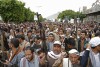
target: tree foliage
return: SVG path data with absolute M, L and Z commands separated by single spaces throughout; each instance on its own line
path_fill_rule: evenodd
M 76 15 L 75 16 L 79 18 L 81 19 L 79 20 L 83 20 L 84 17 L 85 19 L 86 15 L 82 14 L 82 12 L 76 12 Z
M 0 9 L 1 7 L 0 12 L 1 16 L 5 22 L 9 22 L 7 21 L 12 22 L 22 22 L 24 19 L 24 6 L 25 4 L 19 1 L 15 0 L 11 0 L 5 1 L 7 0 L 1 0 L 0 3 L 1 1 L 0 5 Z
M 18 23 L 25 22 L 30 22 L 34 21 L 34 14 L 36 14 L 29 9 L 30 8 L 25 8 L 25 3 L 20 2 L 22 1 L 14 0 L 0 0 L 0 14 L 3 20 L 3 21 L 7 23 L 8 22 L 14 22 Z
M 23 21 L 28 22 L 29 21 L 30 22 L 34 21 L 34 12 L 32 12 L 29 8 L 25 8 L 24 16 L 25 20 Z
M 72 17 L 74 19 L 76 17 L 82 19 L 86 16 L 84 15 L 80 12 L 76 12 L 72 10 L 64 10 L 66 11 L 62 11 L 58 16 L 58 18 L 62 19 L 62 20 L 67 18 L 69 21 Z

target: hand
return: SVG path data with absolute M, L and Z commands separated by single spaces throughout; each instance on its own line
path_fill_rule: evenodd
M 43 65 L 45 64 L 45 59 L 46 61 L 45 54 L 43 53 L 41 53 L 39 57 L 40 59 L 40 64 Z
M 90 49 L 91 47 L 91 45 L 89 44 L 87 44 L 87 48 Z
M 7 59 L 6 62 L 3 63 L 7 65 L 9 64 L 9 61 Z

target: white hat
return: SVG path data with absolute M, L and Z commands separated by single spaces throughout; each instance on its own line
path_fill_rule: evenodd
M 61 44 L 61 42 L 59 41 L 55 41 L 54 44 L 62 45 Z
M 74 54 L 79 55 L 79 52 L 75 49 L 71 49 L 68 53 L 70 54 Z
M 60 37 L 65 37 L 64 33 L 63 35 L 60 35 Z
M 91 46 L 91 47 L 95 47 L 99 45 L 100 43 L 100 37 L 95 37 L 91 39 L 89 43 Z

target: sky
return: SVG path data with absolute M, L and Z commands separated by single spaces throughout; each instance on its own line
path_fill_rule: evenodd
M 92 3 L 93 3 L 97 0 L 19 0 L 25 3 L 25 7 L 28 8 L 30 8 L 32 11 L 40 13 L 44 18 L 45 18 L 56 13 L 69 9 L 76 11 L 79 11 L 79 9 L 82 10 L 83 6 L 87 6 L 87 8 L 91 8 L 92 7 Z

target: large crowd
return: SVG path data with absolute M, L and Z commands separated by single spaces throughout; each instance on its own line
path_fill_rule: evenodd
M 0 56 L 0 67 L 100 67 L 100 23 L 93 22 L 81 23 L 77 23 L 77 25 L 73 23 L 60 23 L 54 22 L 56 23 L 48 22 L 50 23 L 44 22 L 40 22 L 42 23 L 23 23 L 19 24 L 7 23 L 0 23 L 0 36 L 3 36 L 3 38 L 0 38 L 1 39 L 3 39 L 3 44 L 4 48 L 0 50 L 1 55 Z

